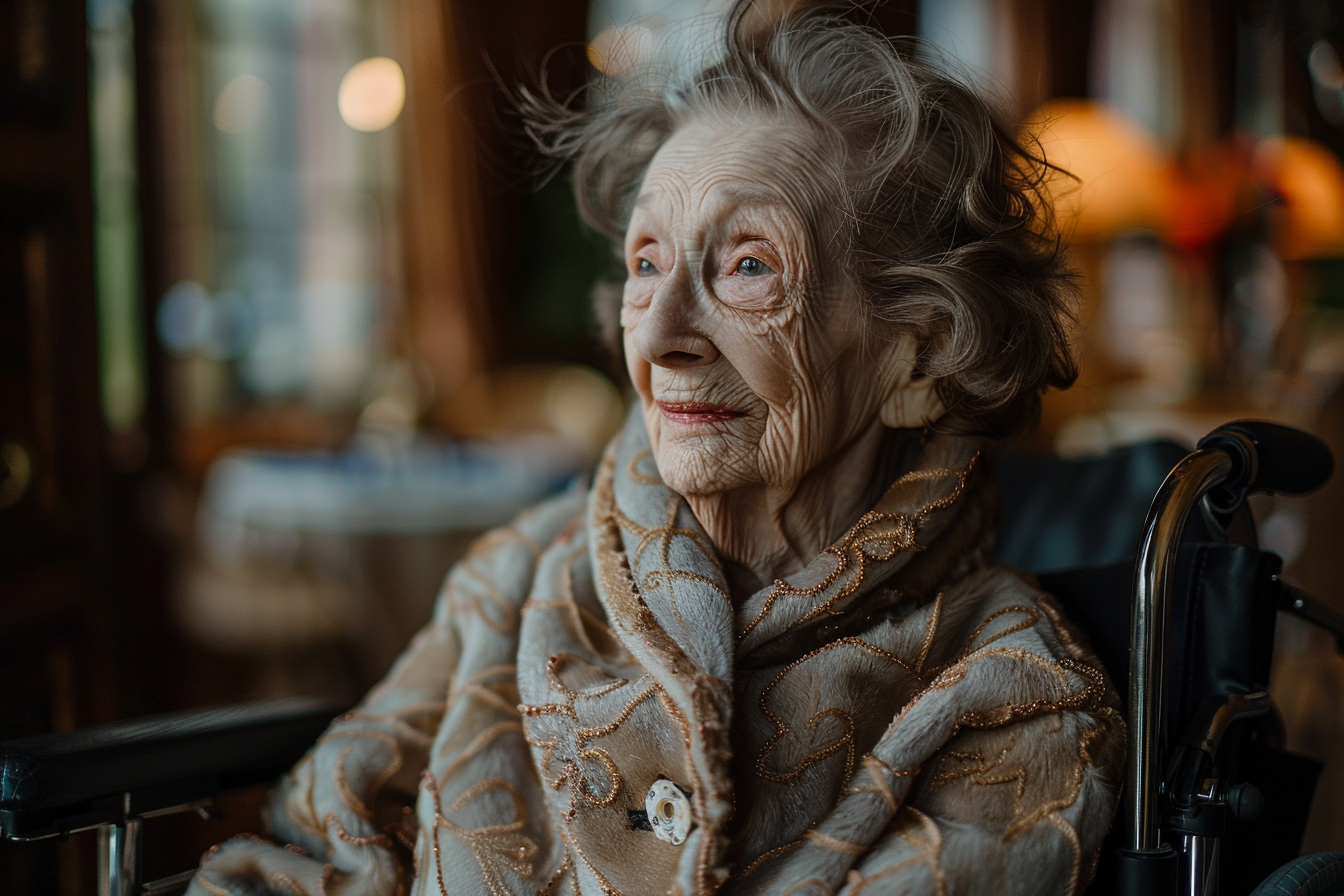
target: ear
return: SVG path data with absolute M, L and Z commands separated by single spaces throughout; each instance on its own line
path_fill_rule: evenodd
M 918 429 L 941 418 L 946 410 L 935 388 L 936 379 L 916 370 L 915 363 L 919 350 L 919 343 L 913 335 L 905 334 L 887 346 L 885 368 L 887 372 L 883 386 L 886 390 L 879 409 L 879 418 L 884 425 L 893 429 Z

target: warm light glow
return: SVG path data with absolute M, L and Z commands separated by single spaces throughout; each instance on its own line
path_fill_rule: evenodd
M 1266 185 L 1282 199 L 1282 207 L 1276 215 L 1275 247 L 1284 259 L 1293 260 L 1344 256 L 1344 169 L 1328 148 L 1307 139 L 1286 137 L 1264 141 L 1257 149 L 1255 161 L 1257 173 Z
M 338 107 L 342 120 L 353 129 L 366 132 L 380 131 L 395 122 L 403 108 L 405 100 L 405 81 L 402 69 L 396 61 L 386 57 L 372 57 L 357 63 L 343 76 L 338 93 Z
M 639 25 L 621 27 L 609 27 L 596 35 L 586 51 L 589 62 L 595 69 L 609 76 L 619 76 L 643 61 L 652 51 L 653 35 L 649 28 Z
M 1045 184 L 1054 204 L 1059 228 L 1066 237 L 1085 239 L 1103 238 L 1124 229 L 1139 227 L 1160 229 L 1165 223 L 1171 164 L 1155 139 L 1140 124 L 1101 104 L 1082 100 L 1057 100 L 1046 104 L 1034 113 L 1027 126 L 1048 161 L 1068 173 L 1051 172 Z
M 1184 251 L 1200 252 L 1214 245 L 1234 224 L 1238 211 L 1238 204 L 1247 194 L 1251 176 L 1248 145 L 1240 138 L 1233 137 L 1217 145 L 1189 151 L 1180 164 L 1174 168 L 1170 184 L 1171 191 L 1167 207 L 1167 222 L 1165 237 L 1168 243 Z
M 213 111 L 213 122 L 218 129 L 226 133 L 241 134 L 255 130 L 262 122 L 271 102 L 271 92 L 266 82 L 256 76 L 244 74 L 234 78 L 222 89 L 216 100 Z

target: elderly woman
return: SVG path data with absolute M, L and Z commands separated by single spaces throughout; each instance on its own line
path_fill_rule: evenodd
M 969 89 L 871 30 L 818 14 L 754 35 L 735 15 L 720 58 L 696 75 L 651 86 L 644 74 L 601 85 L 582 112 L 533 97 L 527 105 L 533 134 L 553 156 L 572 160 L 585 218 L 619 244 L 627 272 L 620 312 L 625 357 L 639 405 L 604 457 L 590 490 L 555 499 L 481 540 L 449 577 L 432 620 L 361 707 L 336 722 L 276 793 L 268 822 L 287 847 L 240 839 L 211 852 L 194 884 L 196 893 L 490 894 L 1079 893 L 1088 882 L 1116 800 L 1124 728 L 1102 669 L 1047 596 L 988 556 L 997 512 L 985 446 L 1031 418 L 1043 389 L 1072 379 L 1062 320 L 1070 285 L 1033 189 L 1041 163 L 1019 148 Z

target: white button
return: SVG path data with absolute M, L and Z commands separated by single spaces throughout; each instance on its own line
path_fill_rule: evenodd
M 671 781 L 666 779 L 659 779 L 653 782 L 646 794 L 646 811 L 648 820 L 655 834 L 662 840 L 678 845 L 685 841 L 691 828 L 691 808 L 685 793 Z

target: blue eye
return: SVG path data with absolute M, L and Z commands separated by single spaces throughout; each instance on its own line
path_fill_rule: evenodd
M 749 256 L 740 260 L 736 268 L 737 273 L 741 274 L 748 277 L 758 277 L 772 272 L 770 268 L 762 261 L 754 257 Z
M 650 276 L 655 275 L 659 272 L 649 260 L 641 258 L 638 262 L 637 267 L 637 272 L 638 276 Z

